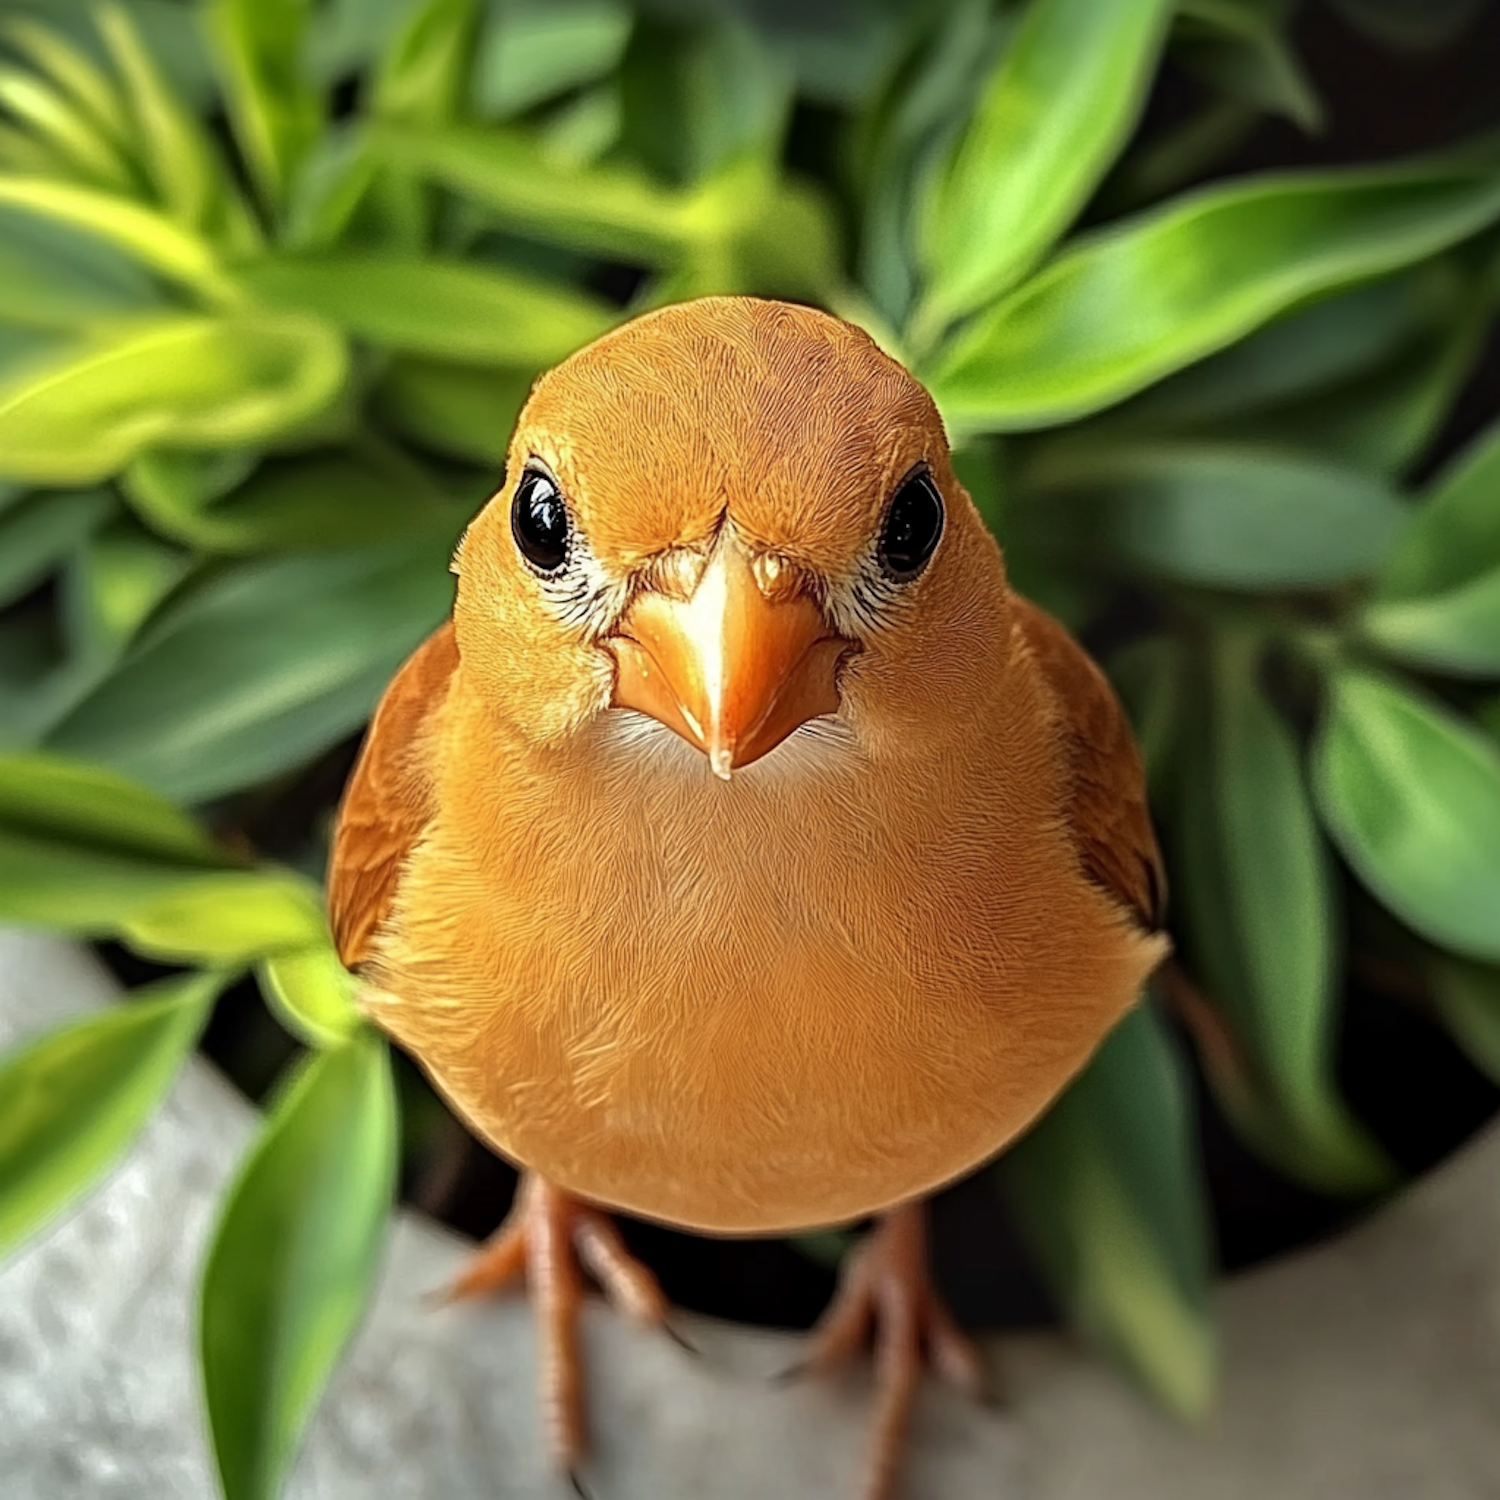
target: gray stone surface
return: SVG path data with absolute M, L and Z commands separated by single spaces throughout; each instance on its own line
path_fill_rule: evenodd
M 1500 1489 L 1500 1134 L 1492 1129 L 1382 1215 L 1339 1241 L 1235 1281 L 1221 1292 L 1227 1359 L 1223 1402 L 1204 1430 L 1184 1433 L 1155 1416 L 1105 1370 L 1057 1336 L 1008 1337 L 993 1345 L 1012 1403 L 999 1415 L 929 1389 L 918 1412 L 906 1492 L 914 1500 L 1315 1500 L 1490 1500 Z M 192 1361 L 192 1290 L 215 1197 L 254 1127 L 249 1109 L 208 1066 L 194 1063 L 126 1163 L 100 1192 L 0 1271 L 0 1498 L 12 1500 L 212 1500 L 214 1493 Z M 288 1500 L 534 1500 L 562 1500 L 567 1491 L 546 1473 L 536 1439 L 530 1317 L 519 1299 L 435 1310 L 422 1301 L 463 1259 L 463 1243 L 406 1215 L 396 1228 L 378 1301 L 316 1422 Z M 596 1449 L 589 1478 L 597 1500 L 851 1495 L 863 1437 L 868 1385 L 860 1376 L 788 1389 L 763 1378 L 795 1357 L 797 1339 L 685 1319 L 704 1355 L 694 1360 L 664 1338 L 637 1333 L 596 1307 L 586 1322 Z M 86 955 L 49 939 L 0 933 L 0 1048 L 109 997 L 113 987 Z

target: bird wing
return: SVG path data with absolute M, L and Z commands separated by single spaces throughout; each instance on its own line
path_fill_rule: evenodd
M 447 621 L 410 656 L 389 685 L 370 724 L 357 764 L 344 793 L 330 859 L 328 890 L 330 919 L 341 962 L 351 970 L 368 956 L 373 935 L 389 912 L 405 858 L 426 827 L 434 811 L 429 777 L 418 753 L 421 730 L 435 706 L 444 700 L 458 657 L 452 624 Z
M 1071 825 L 1084 871 L 1091 880 L 1132 911 L 1146 929 L 1156 931 L 1163 924 L 1166 893 L 1165 873 L 1146 803 L 1142 765 L 1126 715 L 1104 674 L 1061 624 L 1029 600 L 1013 594 L 1016 623 L 1057 700 L 1072 779 Z

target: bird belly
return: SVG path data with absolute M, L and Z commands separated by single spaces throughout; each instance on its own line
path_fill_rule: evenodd
M 1130 1003 L 1163 950 L 1082 878 L 1059 842 L 941 838 L 891 826 L 886 847 L 871 847 L 868 815 L 787 817 L 784 805 L 711 784 L 709 795 L 738 794 L 734 816 L 702 816 L 676 807 L 596 841 L 589 858 L 542 819 L 504 851 L 505 869 L 485 866 L 461 835 L 426 840 L 402 884 L 402 919 L 386 940 L 369 1004 L 372 1017 L 412 1051 L 455 1108 L 497 1151 L 578 1195 L 634 1213 L 705 1231 L 755 1234 L 848 1221 L 936 1188 L 996 1153 L 1048 1104 Z

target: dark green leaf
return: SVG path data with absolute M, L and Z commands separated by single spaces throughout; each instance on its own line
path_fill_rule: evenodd
M 106 491 L 91 490 L 68 492 L 40 492 L 0 513 L 0 605 L 10 604 L 40 582 L 101 523 L 106 515 L 116 507 L 113 499 Z
M 182 315 L 138 319 L 107 338 L 100 337 L 25 367 L 0 387 L 0 469 L 11 475 L 52 483 L 89 482 L 107 477 L 151 446 L 214 447 L 251 443 L 288 432 L 326 409 L 340 393 L 348 368 L 343 340 L 324 323 L 293 314 L 247 314 L 217 318 Z
M 1167 0 L 1031 0 L 944 172 L 935 182 L 921 218 L 921 249 L 929 283 L 917 321 L 931 334 L 986 302 L 1022 277 L 1074 219 L 1134 126 L 1148 92 L 1172 6 Z
M 1432 486 L 1380 573 L 1373 599 L 1362 614 L 1363 629 L 1388 652 L 1423 666 L 1450 672 L 1500 675 L 1500 426 L 1494 426 Z
M 1323 105 L 1286 38 L 1283 17 L 1257 0 L 1193 0 L 1181 7 L 1178 31 L 1173 48 L 1174 59 L 1212 88 L 1263 111 L 1284 116 L 1309 133 L 1323 126 Z
M 86 1192 L 121 1157 L 159 1104 L 204 1025 L 224 976 L 194 975 L 169 979 L 137 992 L 128 1001 L 25 1045 L 0 1062 L 0 1258 Z
M 210 1427 L 225 1500 L 275 1500 L 329 1376 L 357 1324 L 379 1264 L 395 1182 L 397 1146 L 395 1100 L 384 1043 L 367 1034 L 314 1056 L 283 1092 L 229 1196 L 217 1228 L 204 1273 L 200 1318 L 200 1347 Z
M 263 198 L 271 205 L 280 205 L 295 170 L 319 132 L 322 110 L 304 64 L 305 34 L 310 7 L 302 0 L 213 0 L 207 10 L 207 22 L 231 124 Z
M 1379 42 L 1399 50 L 1422 51 L 1439 49 L 1453 42 L 1483 11 L 1485 0 L 1330 0 L 1333 5 L 1349 23 Z
M 1056 452 L 1025 476 L 1032 503 L 1053 506 L 1055 523 L 1085 552 L 1109 568 L 1183 583 L 1244 590 L 1329 587 L 1374 571 L 1402 525 L 1407 509 L 1379 480 L 1307 458 L 1259 448 L 1185 443 Z
M 1019 429 L 1051 425 L 1101 409 L 1227 345 L 1301 302 L 1416 262 L 1480 230 L 1500 212 L 1500 175 L 1492 151 L 1474 150 L 1416 163 L 1381 168 L 1264 176 L 1211 187 L 1080 241 L 977 320 L 923 374 L 948 419 L 963 429 Z
M 1314 785 L 1323 820 L 1357 874 L 1401 919 L 1434 942 L 1472 958 L 1500 960 L 1500 747 L 1446 708 L 1366 669 L 1344 668 L 1332 676 L 1328 707 L 1314 749 Z
M 250 562 L 226 569 L 178 601 L 128 652 L 117 671 L 54 729 L 48 741 L 58 749 L 100 761 L 188 802 L 215 796 L 296 766 L 360 727 L 403 658 L 443 619 L 452 597 L 447 565 L 452 539 L 420 538 L 395 544 Z
M 1149 1009 L 1139 1007 L 1118 1024 L 1084 1072 L 999 1165 L 1016 1213 L 1050 1287 L 1080 1330 L 1103 1346 L 1168 1409 L 1186 1418 L 1205 1415 L 1216 1387 L 1216 1342 L 1210 1303 L 1210 1253 L 1206 1206 L 1197 1162 L 1186 1072 L 1166 1029 Z
M 1500 969 L 1439 955 L 1435 957 L 1430 967 L 1430 979 L 1433 1001 L 1445 1026 L 1473 1063 L 1500 1084 Z
M 547 0 L 542 4 L 491 9 L 475 65 L 474 106 L 484 115 L 504 118 L 611 73 L 621 58 L 631 29 L 631 11 L 617 0 Z
M 242 279 L 260 299 L 278 307 L 315 313 L 360 337 L 390 349 L 462 362 L 535 368 L 551 366 L 607 330 L 619 318 L 613 309 L 584 293 L 499 267 L 410 256 L 352 252 L 272 259 L 241 268 Z
M 1235 635 L 1218 642 L 1206 691 L 1190 695 L 1207 710 L 1180 743 L 1173 834 L 1175 896 L 1188 962 L 1226 1018 L 1245 1059 L 1204 1050 L 1206 1069 L 1223 1106 L 1244 1134 L 1282 1169 L 1326 1192 L 1360 1193 L 1390 1184 L 1393 1167 L 1347 1113 L 1334 1082 L 1333 1033 L 1336 1005 L 1334 888 L 1302 775 L 1298 746 L 1259 685 L 1260 647 L 1255 638 Z
M 92 661 L 115 656 L 149 615 L 187 571 L 191 561 L 182 550 L 158 539 L 133 520 L 123 517 L 91 535 L 70 559 L 63 580 L 63 615 L 70 651 L 77 657 Z

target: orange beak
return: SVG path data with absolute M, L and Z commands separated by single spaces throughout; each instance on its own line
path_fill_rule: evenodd
M 675 600 L 656 592 L 644 593 L 631 605 L 611 646 L 618 666 L 612 706 L 635 709 L 656 719 L 707 754 L 713 773 L 723 779 L 771 751 L 805 721 L 838 710 L 840 701 L 835 679 L 837 664 L 852 643 L 832 631 L 814 601 L 800 594 L 769 599 L 758 583 L 749 556 L 730 539 L 717 548 L 688 601 Z

